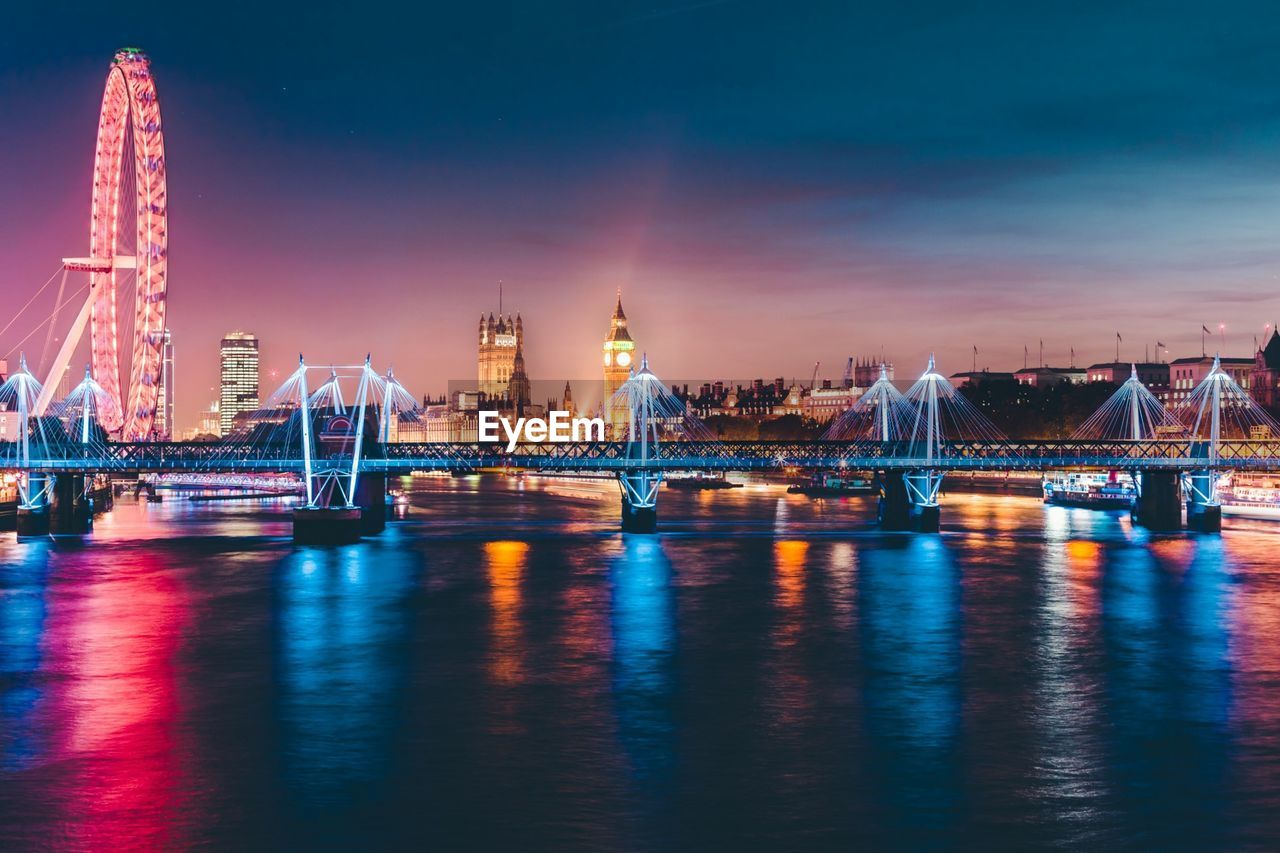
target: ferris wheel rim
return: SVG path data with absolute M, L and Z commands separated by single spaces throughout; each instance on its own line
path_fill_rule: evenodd
M 93 377 L 117 403 L 115 414 L 103 424 L 111 432 L 120 431 L 127 440 L 144 440 L 152 433 L 158 400 L 167 297 L 167 177 L 158 97 L 148 58 L 139 50 L 127 48 L 117 52 L 107 76 L 99 118 L 90 213 L 90 257 L 98 266 L 90 271 L 92 308 L 91 335 Z M 132 352 L 126 371 L 128 386 L 121 387 L 119 323 L 115 296 L 120 272 L 136 275 Z M 116 257 L 122 215 L 128 210 L 125 192 L 131 192 L 136 236 L 133 258 Z M 124 161 L 128 142 L 132 142 L 132 169 Z M 129 174 L 133 176 L 133 187 L 122 185 Z

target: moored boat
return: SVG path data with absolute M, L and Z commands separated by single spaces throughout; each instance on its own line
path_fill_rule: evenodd
M 787 491 L 792 494 L 801 494 L 812 497 L 828 497 L 866 495 L 875 493 L 878 489 L 871 477 L 863 475 L 851 475 L 827 472 L 811 476 L 807 482 L 792 484 Z
M 668 478 L 665 482 L 668 488 L 688 490 L 717 490 L 737 488 L 741 488 L 743 484 L 729 481 L 722 475 L 711 475 L 696 474 L 688 476 Z
M 1217 495 L 1224 515 L 1251 518 L 1280 519 L 1280 475 L 1265 473 L 1248 473 L 1228 472 L 1217 483 Z
M 1131 477 L 1121 472 L 1113 471 L 1106 474 L 1091 472 L 1070 472 L 1046 476 L 1043 486 L 1045 503 L 1059 506 L 1108 510 L 1126 510 L 1132 508 L 1137 494 Z

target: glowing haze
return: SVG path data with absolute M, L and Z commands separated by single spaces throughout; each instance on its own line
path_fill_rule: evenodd
M 987 4 L 977 13 L 946 2 L 890 12 L 883 4 L 666 1 L 634 4 L 564 3 L 392 7 L 300 6 L 295 10 L 204 11 L 173 3 L 160 15 L 123 17 L 96 4 L 58 15 L 31 3 L 9 11 L 0 64 L 0 269 L 4 323 L 66 256 L 85 253 L 94 128 L 107 64 L 117 47 L 136 44 L 151 55 L 165 115 L 170 193 L 170 320 L 177 356 L 179 427 L 212 399 L 219 337 L 240 328 L 262 337 L 264 370 L 287 371 L 301 349 L 314 361 L 354 361 L 370 350 L 418 392 L 441 393 L 448 379 L 474 375 L 476 317 L 496 308 L 498 280 L 525 320 L 529 375 L 595 378 L 616 287 L 622 287 L 633 334 L 660 376 L 806 377 L 817 359 L 835 377 L 847 355 L 884 352 L 910 374 L 935 349 L 944 373 L 984 366 L 1008 370 L 1044 342 L 1047 362 L 1109 360 L 1119 331 L 1125 359 L 1162 340 L 1174 356 L 1200 353 L 1200 326 L 1224 324 L 1229 354 L 1248 355 L 1264 324 L 1279 314 L 1280 134 L 1280 16 L 1270 4 L 1223 4 L 1175 10 L 1164 4 Z M 3 351 L 26 331 L 22 322 L 0 340 Z

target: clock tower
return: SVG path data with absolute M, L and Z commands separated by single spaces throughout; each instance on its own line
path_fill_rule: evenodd
M 610 323 L 610 328 L 603 345 L 604 399 L 605 421 L 612 426 L 613 434 L 618 437 L 627 427 L 628 418 L 626 411 L 611 411 L 610 401 L 615 392 L 628 380 L 634 365 L 635 344 L 630 335 L 627 326 L 627 320 L 621 302 L 621 294 L 619 289 L 615 308 Z

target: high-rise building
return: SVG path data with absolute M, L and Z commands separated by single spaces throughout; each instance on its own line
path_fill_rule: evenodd
M 253 412 L 259 407 L 259 339 L 253 334 L 238 331 L 228 333 L 222 338 L 220 352 L 220 375 L 219 420 L 221 434 L 225 436 L 231 433 L 236 415 L 243 412 Z
M 615 436 L 620 435 L 628 424 L 628 414 L 623 407 L 610 404 L 613 396 L 629 377 L 634 364 L 635 344 L 628 331 L 627 319 L 623 310 L 619 288 L 615 310 L 610 321 L 610 328 L 603 344 L 603 371 L 604 375 L 603 410 L 605 420 Z
M 161 440 L 171 440 L 176 433 L 174 422 L 174 379 L 173 348 L 170 329 L 165 329 L 162 341 L 162 363 L 154 429 L 157 438 Z

